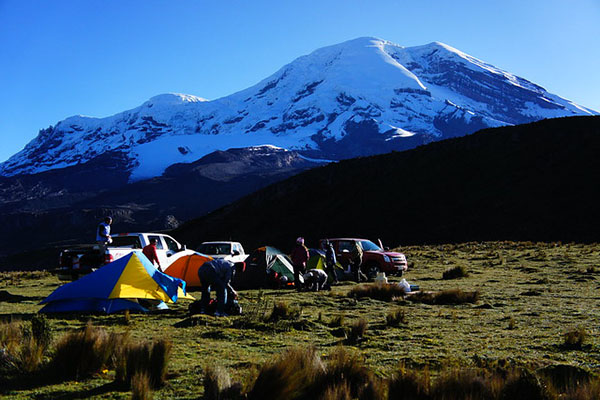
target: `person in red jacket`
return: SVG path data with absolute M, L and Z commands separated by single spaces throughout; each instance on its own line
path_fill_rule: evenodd
M 304 237 L 299 237 L 296 241 L 296 245 L 292 251 L 291 255 L 291 259 L 293 267 L 294 273 L 294 285 L 297 290 L 301 290 L 303 284 L 300 282 L 301 276 L 305 273 L 306 267 L 306 263 L 309 258 L 309 254 L 308 250 L 304 244 Z
M 151 240 L 150 238 L 150 244 L 149 244 L 142 249 L 143 254 L 148 258 L 150 262 L 154 265 L 155 261 L 158 266 L 159 271 L 163 272 L 157 253 L 156 246 L 157 241 L 156 238 L 152 238 Z

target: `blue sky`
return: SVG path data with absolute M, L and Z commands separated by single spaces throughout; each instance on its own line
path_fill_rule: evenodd
M 255 84 L 297 57 L 324 46 L 363 36 L 375 36 L 405 46 L 441 41 L 480 59 L 539 84 L 551 92 L 600 111 L 600 0 L 530 0 L 482 1 L 461 0 L 447 1 L 425 0 L 419 2 L 363 0 L 277 1 L 245 0 L 197 1 L 92 1 L 62 1 L 0 0 L 0 162 L 19 151 L 44 128 L 74 114 L 104 117 L 135 107 L 157 94 L 169 92 L 187 93 L 210 99 L 221 97 Z

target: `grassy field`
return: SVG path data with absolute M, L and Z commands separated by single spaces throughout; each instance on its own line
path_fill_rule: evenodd
M 168 383 L 154 394 L 155 398 L 198 399 L 203 393 L 203 372 L 208 367 L 222 366 L 235 380 L 245 381 L 262 364 L 289 347 L 314 345 L 324 360 L 341 343 L 360 354 L 379 377 L 388 377 L 402 363 L 408 368 L 428 367 L 433 375 L 449 368 L 483 366 L 501 362 L 534 368 L 555 364 L 565 364 L 582 367 L 594 373 L 600 372 L 600 280 L 600 245 L 495 242 L 452 245 L 402 247 L 412 267 L 404 277 L 424 291 L 455 289 L 480 292 L 480 300 L 474 304 L 450 305 L 429 305 L 398 298 L 390 302 L 349 298 L 347 293 L 356 285 L 349 282 L 336 286 L 330 292 L 306 293 L 273 290 L 240 292 L 240 302 L 245 312 L 245 316 L 221 318 L 187 315 L 188 302 L 173 304 L 169 313 L 98 316 L 50 316 L 50 323 L 55 341 L 67 331 L 84 326 L 89 321 L 110 331 L 127 331 L 137 340 L 168 338 L 173 342 Z M 132 394 L 113 385 L 114 371 L 109 370 L 85 380 L 40 385 L 31 380 L 13 380 L 0 389 L 0 396 L 14 398 L 56 399 L 61 398 L 130 398 Z M 3 273 L 0 277 L 0 319 L 5 322 L 21 320 L 25 323 L 42 307 L 36 304 L 61 284 L 55 277 L 42 273 Z M 291 320 L 270 322 L 258 318 L 262 312 L 269 313 L 276 302 L 285 302 L 291 309 L 298 308 L 302 314 Z M 368 328 L 362 340 L 349 342 L 340 326 L 348 326 L 360 318 L 368 320 Z M 564 334 L 576 327 L 587 332 L 587 341 L 578 350 L 564 347 Z M 441 279 L 444 271 L 462 266 L 468 276 L 455 279 Z M 405 321 L 395 326 L 386 323 L 386 315 L 399 310 L 404 311 Z

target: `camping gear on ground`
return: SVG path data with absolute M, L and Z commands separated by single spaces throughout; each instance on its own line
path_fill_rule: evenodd
M 405 293 L 407 293 L 411 292 L 411 288 L 409 283 L 404 278 L 397 284 L 402 288 L 403 288 Z
M 237 266 L 231 284 L 236 289 L 250 289 L 263 288 L 268 286 L 269 276 L 285 277 L 285 280 L 288 285 L 294 281 L 294 274 L 292 265 L 287 255 L 273 247 L 267 246 L 263 246 L 251 252 L 245 262 L 245 269 Z
M 175 261 L 164 271 L 167 275 L 184 280 L 188 287 L 200 287 L 201 283 L 198 274 L 198 270 L 204 263 L 213 259 L 212 257 L 199 253 L 193 254 L 181 257 Z
M 238 301 L 232 293 L 228 293 L 227 298 L 227 303 L 225 306 L 224 310 L 227 315 L 242 315 L 242 308 Z M 200 314 L 202 309 L 202 304 L 200 300 L 196 300 L 189 305 L 188 310 L 191 315 Z M 216 299 L 210 299 L 208 307 L 205 311 L 205 313 L 210 315 L 214 315 L 217 310 L 218 302 Z
M 182 298 L 195 299 L 185 292 L 186 285 L 183 280 L 169 276 L 157 270 L 140 251 L 136 251 L 106 265 L 76 281 L 68 283 L 58 288 L 39 304 L 47 304 L 39 312 L 43 313 L 60 312 L 97 312 L 112 313 L 124 310 L 139 311 L 148 311 L 148 309 L 139 304 L 138 300 L 147 300 L 162 306 L 161 302 L 169 302 L 173 303 Z
M 383 283 L 387 284 L 388 282 L 388 280 L 385 274 L 385 272 L 378 272 L 378 273 L 375 279 L 373 280 L 377 283 Z
M 420 289 L 418 285 L 411 284 L 403 278 L 400 282 L 396 283 L 403 288 L 406 293 L 415 292 L 415 291 L 419 291 Z

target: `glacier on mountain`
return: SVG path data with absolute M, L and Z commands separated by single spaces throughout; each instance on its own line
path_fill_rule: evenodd
M 211 152 L 236 147 L 258 146 L 267 144 L 298 151 L 308 158 L 339 159 L 409 148 L 432 141 L 471 133 L 482 128 L 530 122 L 540 119 L 576 115 L 595 115 L 599 113 L 547 92 L 540 86 L 495 67 L 442 43 L 436 42 L 421 46 L 403 47 L 384 40 L 366 37 L 319 49 L 308 55 L 300 57 L 252 87 L 222 98 L 210 101 L 196 96 L 180 94 L 164 94 L 153 97 L 139 107 L 105 118 L 73 116 L 45 129 L 21 151 L 0 165 L 0 174 L 7 176 L 25 173 L 29 174 L 86 162 L 106 152 L 119 151 L 127 154 L 130 160 L 131 181 L 160 175 L 170 165 L 180 162 L 192 162 Z

